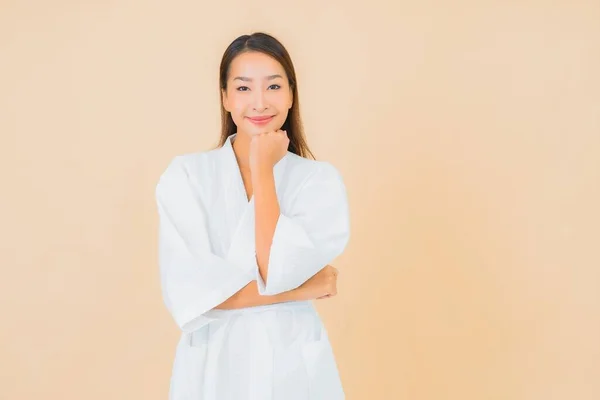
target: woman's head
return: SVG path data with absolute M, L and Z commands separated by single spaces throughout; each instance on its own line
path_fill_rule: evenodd
M 249 135 L 281 129 L 286 130 L 290 141 L 288 150 L 303 157 L 314 157 L 308 148 L 304 135 L 300 116 L 297 81 L 294 67 L 288 52 L 280 42 L 272 36 L 258 32 L 251 35 L 240 36 L 231 43 L 223 54 L 220 66 L 220 86 L 222 130 L 220 142 L 222 146 L 229 136 L 234 133 Z M 251 120 L 256 117 L 271 117 L 266 123 L 257 124 Z

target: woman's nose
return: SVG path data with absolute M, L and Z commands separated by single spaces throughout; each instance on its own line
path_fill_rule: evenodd
M 266 105 L 264 93 L 261 91 L 256 91 L 254 95 L 253 103 L 255 111 L 262 111 L 266 108 L 265 103 Z

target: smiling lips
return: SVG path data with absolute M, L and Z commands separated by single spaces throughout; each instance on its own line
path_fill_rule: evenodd
M 273 117 L 274 116 L 262 116 L 258 117 L 248 117 L 249 120 L 253 123 L 258 125 L 262 125 L 265 124 L 270 121 Z

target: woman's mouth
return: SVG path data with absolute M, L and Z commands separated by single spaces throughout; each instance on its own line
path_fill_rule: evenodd
M 272 120 L 274 116 L 262 116 L 260 117 L 247 117 L 250 121 L 251 122 L 256 125 L 262 125 L 266 124 Z

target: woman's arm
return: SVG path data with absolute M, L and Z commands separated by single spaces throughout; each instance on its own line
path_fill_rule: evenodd
M 189 179 L 190 174 L 187 156 L 176 156 L 161 175 L 155 189 L 159 220 L 159 262 L 161 287 L 165 305 L 182 331 L 191 333 L 212 321 L 204 314 L 237 293 L 251 282 L 256 280 L 255 275 L 245 263 L 251 262 L 252 258 L 234 260 L 213 253 L 207 226 L 208 217 L 200 203 Z
M 252 175 L 253 188 L 255 204 L 255 239 L 256 257 L 258 268 L 258 273 L 263 281 L 267 282 L 270 249 L 272 245 L 275 230 L 280 213 L 280 208 L 276 192 L 273 167 L 253 170 Z
M 256 278 L 260 295 L 276 295 L 297 288 L 316 274 L 343 252 L 349 240 L 350 229 L 349 208 L 345 186 L 339 171 L 332 164 L 322 161 L 317 164 L 309 177 L 305 180 L 296 197 L 293 206 L 284 212 L 279 207 L 274 186 L 273 173 L 263 170 L 255 172 L 253 183 L 255 199 L 256 258 L 259 268 Z
M 292 301 L 303 301 L 325 299 L 337 295 L 337 276 L 339 272 L 336 268 L 327 264 L 324 268 L 297 288 L 274 295 L 260 295 L 257 281 L 253 281 L 216 307 L 216 309 L 233 309 L 271 304 Z
M 305 300 L 301 296 L 300 288 L 281 293 L 274 295 L 260 295 L 258 291 L 257 281 L 252 281 L 236 293 L 222 303 L 215 307 L 215 309 L 233 309 L 256 306 L 292 301 L 299 300 Z

